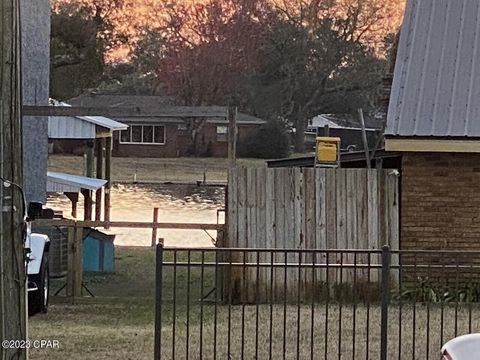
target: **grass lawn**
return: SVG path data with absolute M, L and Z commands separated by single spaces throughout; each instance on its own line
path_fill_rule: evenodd
M 200 302 L 200 268 L 191 269 L 190 276 L 184 268 L 177 269 L 175 294 L 177 301 L 174 318 L 173 303 L 173 273 L 170 267 L 164 269 L 163 340 L 163 359 L 172 359 L 172 344 L 175 344 L 176 358 L 185 359 L 188 346 L 190 359 L 198 359 L 200 350 L 200 332 L 203 336 L 202 351 L 205 359 L 213 359 L 215 346 L 217 354 L 216 359 L 228 359 L 229 337 L 231 359 L 239 359 L 243 348 L 245 359 L 254 359 L 258 335 L 258 359 L 268 359 L 271 328 L 273 359 L 282 358 L 284 345 L 287 359 L 296 359 L 298 350 L 300 359 L 310 359 L 312 322 L 312 309 L 314 322 L 314 336 L 313 347 L 315 359 L 323 359 L 326 348 L 327 359 L 337 358 L 340 351 L 343 358 L 378 359 L 380 343 L 380 307 L 372 303 L 369 310 L 365 303 L 357 303 L 354 310 L 353 302 L 329 304 L 327 317 L 325 304 L 318 303 L 312 308 L 310 303 L 283 305 L 233 305 L 215 304 L 211 301 Z M 85 275 L 85 282 L 89 289 L 104 300 L 76 305 L 52 304 L 47 315 L 37 315 L 30 319 L 29 336 L 31 340 L 41 339 L 60 340 L 60 349 L 30 350 L 31 359 L 97 359 L 152 359 L 154 334 L 153 330 L 154 316 L 154 251 L 149 248 L 117 247 L 116 252 L 116 273 L 108 275 Z M 437 359 L 441 343 L 455 336 L 455 330 L 459 334 L 480 330 L 480 310 L 476 305 L 455 307 L 447 305 L 443 310 L 437 305 L 404 305 L 401 314 L 398 305 L 392 305 L 389 314 L 389 359 L 398 358 L 398 349 L 402 348 L 402 354 L 409 359 Z M 204 295 L 214 287 L 214 271 L 207 268 L 204 272 Z M 187 314 L 188 312 L 189 334 L 187 344 Z M 440 331 L 443 318 L 443 340 Z M 192 261 L 199 261 L 198 256 L 192 256 Z M 181 253 L 177 260 L 186 260 Z M 191 301 L 186 302 L 188 291 Z M 172 330 L 175 322 L 175 338 Z M 455 312 L 458 320 L 455 327 Z M 58 281 L 52 287 L 59 287 Z M 325 333 L 326 322 L 329 329 Z M 416 356 L 411 356 L 414 348 Z M 166 260 L 171 260 L 166 253 Z
M 133 181 L 135 172 L 137 181 L 168 182 L 194 182 L 203 180 L 204 172 L 206 173 L 207 182 L 225 182 L 227 178 L 228 159 L 224 158 L 122 158 L 114 157 L 112 160 L 112 181 Z M 80 175 L 84 175 L 85 162 L 83 157 L 75 156 L 70 156 L 50 155 L 49 160 L 49 170 Z M 251 167 L 261 167 L 265 166 L 265 160 L 259 159 L 238 159 L 238 164 Z
M 48 314 L 33 316 L 29 322 L 29 336 L 30 340 L 43 339 L 60 340 L 60 349 L 43 349 L 30 350 L 31 359 L 71 360 L 82 359 L 152 359 L 153 343 L 154 339 L 153 324 L 154 315 L 153 311 L 154 277 L 154 250 L 147 248 L 137 248 L 117 247 L 116 252 L 116 273 L 109 275 L 85 275 L 85 282 L 88 288 L 98 297 L 114 297 L 110 300 L 77 305 L 55 304 L 55 300 L 50 306 Z M 52 284 L 52 291 L 60 285 L 58 281 Z

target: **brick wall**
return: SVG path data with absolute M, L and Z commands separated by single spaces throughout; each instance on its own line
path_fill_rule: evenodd
M 401 190 L 402 194 L 401 211 L 401 249 L 433 249 L 456 250 L 480 250 L 480 154 L 412 153 L 407 153 L 403 155 L 402 165 Z
M 166 125 L 166 141 L 165 145 L 125 144 L 120 144 L 119 141 L 120 132 L 114 133 L 114 148 L 113 152 L 114 156 L 123 157 L 168 157 L 187 156 L 191 155 L 191 151 L 192 141 L 189 134 L 180 132 L 176 124 Z M 208 124 L 201 129 L 197 137 L 197 156 L 228 157 L 228 141 L 217 141 L 216 124 Z M 258 129 L 258 125 L 243 125 L 238 127 L 238 142 L 242 141 L 249 137 L 254 135 Z

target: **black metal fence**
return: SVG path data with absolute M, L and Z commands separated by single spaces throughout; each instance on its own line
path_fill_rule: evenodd
M 438 359 L 442 344 L 453 337 L 480 330 L 480 253 L 445 251 L 391 251 L 387 246 L 381 250 L 303 250 L 281 249 L 195 249 L 165 248 L 157 246 L 157 275 L 155 341 L 155 359 L 399 359 Z

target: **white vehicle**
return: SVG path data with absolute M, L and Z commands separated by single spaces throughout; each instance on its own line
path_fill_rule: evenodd
M 480 334 L 468 334 L 453 339 L 446 343 L 442 348 L 441 353 L 442 355 L 441 360 L 478 360 L 480 357 Z
M 25 222 L 24 241 L 26 253 L 26 267 L 28 278 L 27 290 L 28 294 L 28 311 L 30 316 L 39 313 L 46 313 L 48 309 L 49 295 L 49 257 L 50 241 L 47 235 L 31 233 L 31 221 L 42 215 L 42 204 L 38 203 L 29 203 L 28 212 Z

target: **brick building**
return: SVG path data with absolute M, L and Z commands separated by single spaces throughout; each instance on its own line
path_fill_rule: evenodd
M 188 118 L 178 117 L 159 117 L 154 116 L 139 118 L 120 117 L 115 119 L 129 126 L 128 129 L 114 134 L 113 143 L 113 155 L 121 157 L 174 157 L 195 155 L 200 156 L 227 157 L 228 153 L 228 122 L 226 118 L 217 117 L 203 118 L 193 116 Z M 143 96 L 100 95 L 92 94 L 78 97 L 67 101 L 72 105 L 90 107 L 118 107 L 147 109 L 151 112 L 160 111 L 166 107 L 173 107 L 179 105 L 173 97 Z M 250 115 L 239 113 L 237 117 L 238 139 L 239 143 L 256 133 L 258 129 L 265 121 Z
M 480 1 L 409 0 L 399 42 L 388 114 L 385 146 L 387 151 L 402 152 L 400 235 L 400 244 L 403 249 L 439 249 L 480 250 L 480 53 L 477 48 L 480 40 L 480 20 L 477 16 L 480 10 Z

